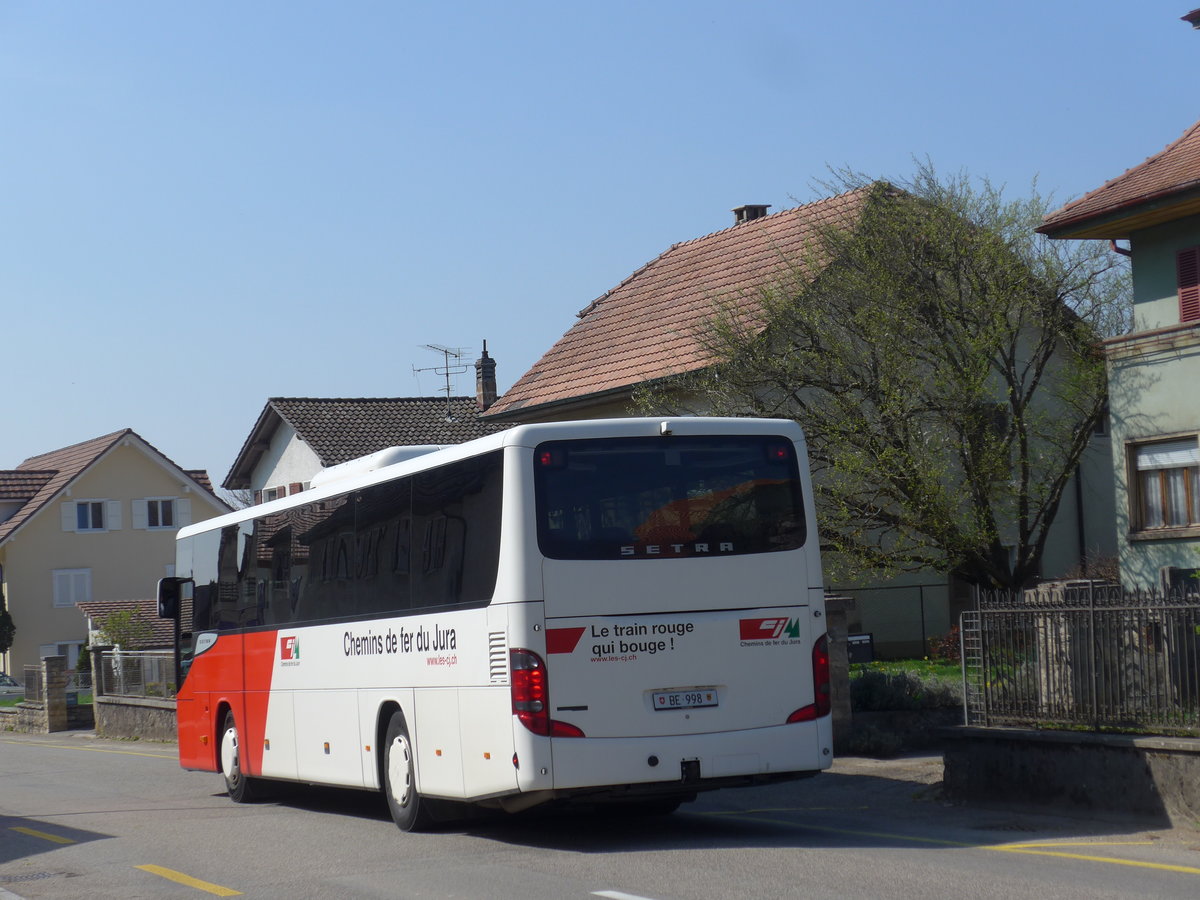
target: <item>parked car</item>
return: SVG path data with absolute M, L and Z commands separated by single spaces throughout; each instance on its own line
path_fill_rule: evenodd
M 20 696 L 24 694 L 24 688 L 20 683 L 6 673 L 0 672 L 0 697 Z

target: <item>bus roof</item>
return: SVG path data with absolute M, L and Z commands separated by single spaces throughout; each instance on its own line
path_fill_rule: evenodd
M 395 478 L 511 446 L 532 448 L 545 441 L 613 437 L 649 437 L 662 435 L 765 434 L 785 436 L 802 444 L 804 440 L 802 429 L 794 420 L 720 417 L 659 417 L 599 419 L 525 424 L 441 449 L 425 449 L 391 464 L 370 468 L 370 462 L 375 454 L 342 464 L 345 477 L 328 478 L 314 477 L 312 487 L 297 494 L 245 508 L 181 528 L 176 537 L 183 538 L 350 492 Z M 354 475 L 354 466 L 365 459 L 364 471 Z

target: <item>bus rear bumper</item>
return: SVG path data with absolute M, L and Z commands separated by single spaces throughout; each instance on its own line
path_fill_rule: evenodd
M 744 783 L 746 779 L 766 778 L 813 773 L 828 768 L 832 761 L 832 730 L 829 716 L 816 721 L 732 732 L 634 738 L 553 738 L 553 790 L 559 791 L 594 787 L 674 782 L 686 788 L 705 789 L 707 783 L 725 780 Z

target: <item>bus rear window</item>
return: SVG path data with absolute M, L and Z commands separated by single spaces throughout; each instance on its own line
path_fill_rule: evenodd
M 761 553 L 796 549 L 804 544 L 806 531 L 794 444 L 784 438 L 749 436 L 663 437 L 542 442 L 534 455 L 539 547 L 544 556 L 556 559 L 653 559 Z

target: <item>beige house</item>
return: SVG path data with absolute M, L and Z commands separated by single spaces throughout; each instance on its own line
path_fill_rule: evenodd
M 174 536 L 179 527 L 229 511 L 228 506 L 214 495 L 206 472 L 181 469 L 132 430 L 127 429 L 31 458 L 13 470 L 0 471 L 0 583 L 16 628 L 14 644 L 0 659 L 0 669 L 21 675 L 24 666 L 48 655 L 64 655 L 73 670 L 87 634 L 87 621 L 78 606 L 82 602 L 127 600 L 154 596 L 157 579 L 174 572 Z

